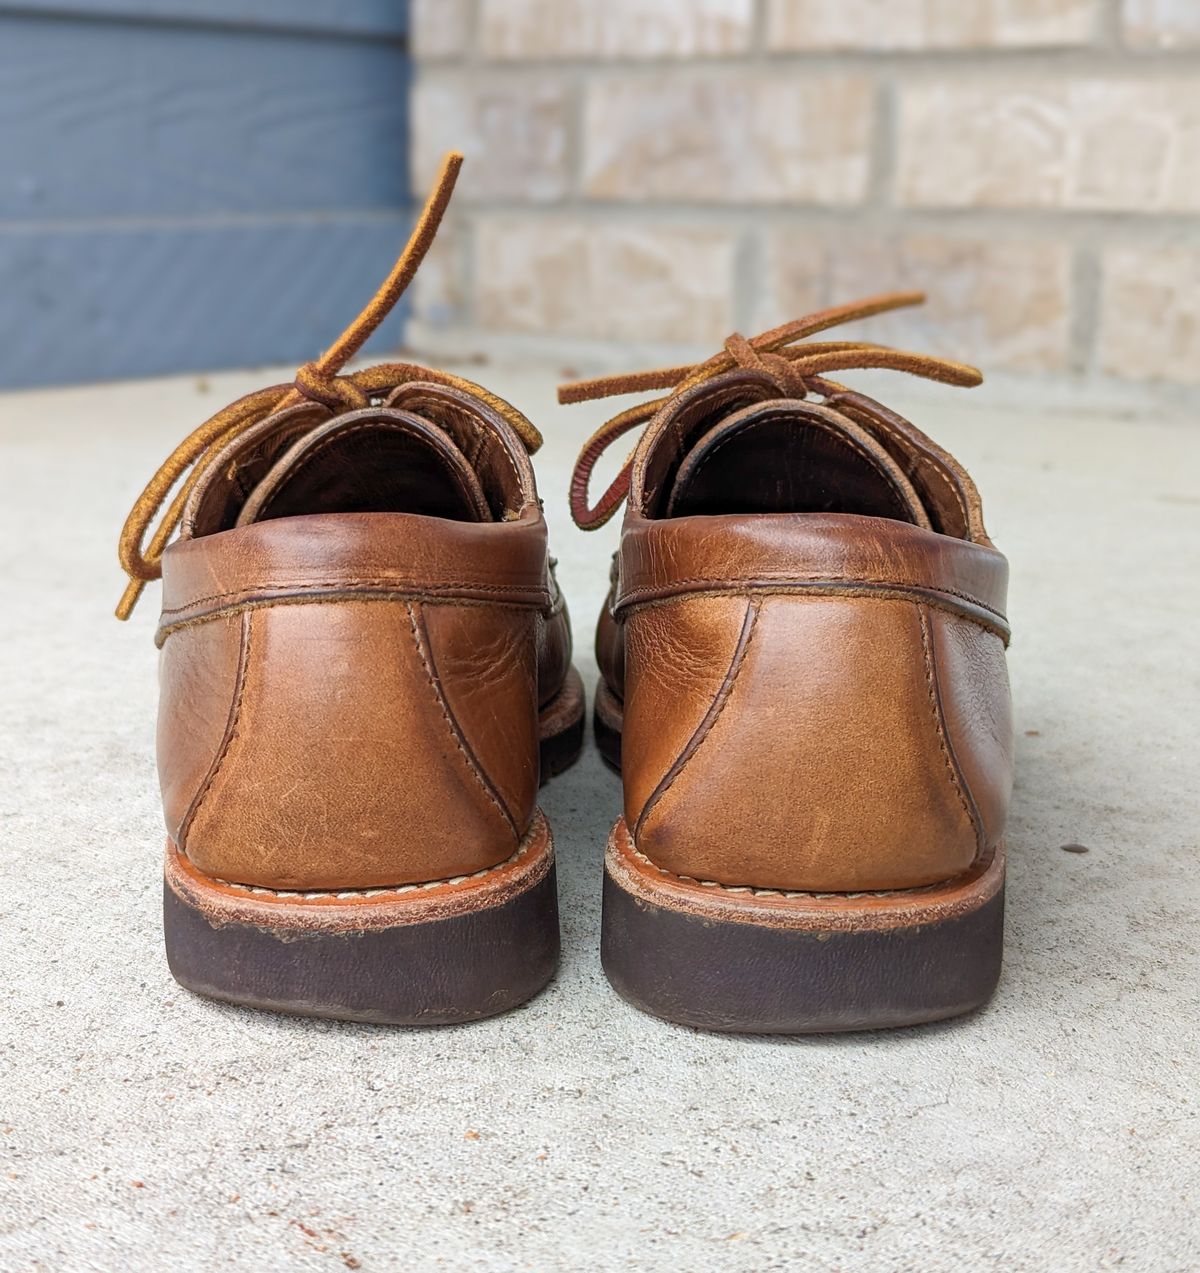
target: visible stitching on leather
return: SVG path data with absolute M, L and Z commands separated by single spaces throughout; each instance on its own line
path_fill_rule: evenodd
M 970 513 L 963 495 L 950 477 L 942 461 L 930 452 L 921 450 L 915 453 L 916 461 L 924 467 L 928 463 L 947 489 L 962 515 L 964 524 L 969 529 L 971 522 Z M 847 405 L 860 413 L 856 422 L 861 425 L 865 423 L 863 416 L 873 425 L 881 429 L 904 449 L 906 455 L 913 442 L 888 421 L 862 405 L 861 401 L 852 399 L 848 402 L 843 399 L 841 403 L 843 411 Z
M 249 894 L 310 900 L 329 898 L 343 899 L 370 898 L 400 895 L 448 886 L 454 886 L 481 879 L 510 867 L 531 851 L 532 839 L 527 833 L 516 850 L 502 862 L 469 874 L 403 885 L 374 887 L 359 889 L 313 890 L 289 890 L 241 884 L 214 876 L 209 877 L 215 884 Z
M 670 417 L 660 436 L 671 435 L 674 446 L 668 465 L 679 460 L 686 449 L 687 440 L 696 425 L 702 422 L 705 417 L 716 413 L 723 407 L 747 393 L 746 383 L 739 382 L 699 396 L 682 410 Z M 645 512 L 658 488 L 644 488 L 640 511 Z M 635 464 L 634 473 L 640 467 L 639 478 L 644 482 L 649 463 L 643 462 L 639 465 Z M 770 400 L 766 398 L 750 399 L 749 405 Z
M 513 475 L 518 490 L 524 494 L 524 485 L 514 459 L 495 433 L 465 407 L 449 399 L 419 392 L 410 398 L 400 398 L 405 405 L 400 410 L 419 405 L 434 406 L 445 410 L 452 416 L 464 423 L 474 432 L 477 442 L 475 450 L 469 461 L 472 468 L 477 472 L 479 459 L 488 443 L 495 439 L 500 452 Z
M 862 890 L 850 892 L 793 890 L 762 888 L 754 886 L 731 886 L 716 881 L 675 873 L 655 862 L 631 844 L 627 851 L 630 855 L 667 877 L 682 882 L 727 893 L 789 899 L 828 899 L 851 900 L 867 897 L 913 896 L 937 892 L 955 885 L 972 874 L 979 866 L 981 859 L 977 858 L 969 868 L 955 875 L 929 885 L 881 890 Z
M 730 665 L 714 699 L 700 724 L 644 805 L 638 817 L 634 832 L 640 831 L 649 815 L 666 794 L 710 734 L 731 696 L 738 675 L 744 663 L 757 625 L 760 603 L 751 599 L 747 605 L 738 641 Z
M 263 476 L 268 469 L 273 447 L 277 459 L 315 422 L 310 418 L 322 413 L 326 422 L 331 416 L 329 409 L 313 403 L 291 409 L 278 418 L 269 416 L 258 422 L 254 429 L 274 419 L 273 424 L 254 440 L 249 432 L 231 441 L 232 452 L 225 461 L 218 463 L 227 450 L 223 444 L 217 454 L 205 460 L 203 466 L 205 473 L 212 473 L 212 477 L 197 484 L 195 517 L 185 515 L 182 524 L 188 538 L 194 537 L 195 526 L 204 522 L 209 516 L 209 506 L 215 502 L 223 507 L 227 505 L 229 493 L 235 491 L 240 498 L 239 511 L 257 482 L 250 480 L 249 468 L 260 463 L 264 465 Z
M 531 609 L 543 613 L 543 606 L 495 599 L 476 599 L 455 597 L 404 590 L 395 592 L 353 593 L 326 595 L 314 594 L 310 595 L 267 597 L 217 609 L 159 627 L 154 638 L 157 647 L 162 648 L 168 637 L 178 632 L 237 614 L 287 605 L 319 605 L 357 603 L 362 604 L 370 603 L 419 602 L 448 607 L 486 607 L 527 612 Z
M 963 519 L 964 528 L 969 530 L 971 525 L 970 513 L 965 500 L 958 488 L 944 468 L 941 461 L 924 451 L 918 458 L 918 463 L 924 468 L 936 475 L 950 494 L 952 500 L 958 507 Z M 889 436 L 897 437 L 895 430 L 889 430 Z
M 484 773 L 462 734 L 442 691 L 434 667 L 432 649 L 428 645 L 427 638 L 423 641 L 423 624 L 419 623 L 415 610 L 411 603 L 406 604 L 415 645 L 433 694 L 455 744 L 481 789 L 501 814 L 519 842 L 521 838 L 515 819 L 505 803 L 501 800 Z
M 239 657 L 234 693 L 222 740 L 216 756 L 200 788 L 194 797 L 180 825 L 178 835 L 181 846 L 186 843 L 187 837 L 204 801 L 211 789 L 228 753 L 237 731 L 245 690 L 251 650 L 252 615 L 248 611 L 242 619 L 239 644 Z
M 830 597 L 902 602 L 908 604 L 921 604 L 970 623 L 999 640 L 1007 647 L 1012 637 L 1006 624 L 992 623 L 949 602 L 942 602 L 924 593 L 919 603 L 903 589 L 870 591 L 849 586 L 840 587 L 789 588 L 785 586 L 754 587 L 754 595 L 758 597 L 785 596 L 803 599 L 824 598 Z M 701 599 L 721 598 L 737 595 L 736 590 L 720 589 L 691 591 L 650 600 L 623 609 L 621 615 L 614 615 L 614 621 L 622 622 L 631 614 L 650 609 Z
M 790 596 L 802 598 L 837 597 L 886 601 L 897 600 L 925 605 L 964 620 L 999 638 L 1007 649 L 1012 638 L 1006 617 L 998 614 L 994 623 L 951 601 L 944 600 L 918 586 L 857 581 L 810 585 L 795 583 L 789 586 L 786 581 L 757 583 L 751 580 L 735 580 L 703 582 L 718 586 L 669 593 L 640 602 L 609 608 L 615 622 L 621 622 L 631 614 L 641 610 L 705 598 L 722 597 L 748 592 L 756 596 Z M 976 602 L 983 610 L 989 610 L 983 602 Z
M 954 596 L 978 606 L 1006 622 L 1006 615 L 980 598 L 968 593 L 920 581 L 889 579 L 850 578 L 844 573 L 810 573 L 780 572 L 776 574 L 764 571 L 755 576 L 722 578 L 692 577 L 673 579 L 667 584 L 638 586 L 617 597 L 617 607 L 622 609 L 629 604 L 636 604 L 637 597 L 661 592 L 663 588 L 674 588 L 695 584 L 727 590 L 729 586 L 753 586 L 754 579 L 762 579 L 772 584 L 791 582 L 843 583 L 848 587 L 859 585 L 930 590 L 950 596 Z
M 491 441 L 495 441 L 499 450 L 512 474 L 518 491 L 524 494 L 523 484 L 515 462 L 496 434 L 465 407 L 450 400 L 427 394 L 417 394 L 405 402 L 414 405 L 431 406 L 443 409 L 466 426 L 475 435 L 476 443 L 474 451 L 469 460 L 472 469 L 478 473 L 480 458 Z
M 916 462 L 923 468 L 929 468 L 940 480 L 950 495 L 952 502 L 956 504 L 963 518 L 964 526 L 969 527 L 970 523 L 969 511 L 963 496 L 942 465 L 941 461 L 927 452 L 919 452 L 916 457 Z M 868 420 L 885 431 L 887 435 L 901 445 L 908 446 L 912 445 L 911 441 L 887 422 L 868 413 Z
M 476 470 L 485 451 L 491 453 L 498 452 L 512 473 L 518 494 L 524 499 L 537 493 L 529 490 L 527 482 L 523 482 L 515 461 L 507 448 L 495 434 L 480 427 L 480 443 L 472 465 Z
M 482 430 L 477 428 L 475 442 L 471 453 L 468 457 L 469 462 L 473 470 L 478 472 L 479 462 L 485 446 L 485 438 Z
M 234 602 L 253 598 L 276 588 L 290 592 L 316 591 L 323 589 L 365 587 L 401 587 L 409 583 L 414 593 L 433 594 L 445 589 L 472 589 L 482 592 L 503 594 L 522 593 L 540 593 L 539 602 L 549 602 L 549 591 L 544 584 L 498 584 L 484 583 L 477 580 L 448 580 L 434 584 L 422 584 L 393 576 L 340 576 L 326 580 L 311 580 L 305 583 L 266 585 L 216 593 L 197 597 L 182 605 L 162 608 L 161 614 L 181 614 L 203 604 L 227 601 Z
M 918 604 L 916 608 L 918 616 L 927 688 L 940 749 L 953 786 L 965 814 L 974 832 L 978 851 L 983 846 L 983 836 L 981 822 L 973 801 L 969 800 L 958 764 L 946 732 L 944 717 L 937 684 L 928 618 L 922 606 Z

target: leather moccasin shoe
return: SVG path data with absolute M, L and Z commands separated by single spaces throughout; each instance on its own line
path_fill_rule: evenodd
M 164 894 L 166 947 L 171 970 L 184 986 L 219 999 L 297 1013 L 385 1022 L 444 1023 L 498 1013 L 532 996 L 554 974 L 559 943 L 553 848 L 547 821 L 535 806 L 539 781 L 575 760 L 582 738 L 583 697 L 529 457 L 541 438 L 521 413 L 475 384 L 426 368 L 398 363 L 337 374 L 402 292 L 435 233 L 461 160 L 451 155 L 410 244 L 373 303 L 330 351 L 289 384 L 251 393 L 199 428 L 153 478 L 125 525 L 120 556 L 132 582 L 117 613 L 127 615 L 144 581 L 163 578 L 159 767 L 168 836 Z M 180 490 L 146 547 L 147 527 L 177 484 Z
M 961 466 L 911 424 L 871 399 L 826 379 L 848 368 L 892 368 L 966 387 L 980 380 L 973 368 L 877 346 L 806 339 L 841 322 L 921 300 L 920 294 L 894 294 L 818 314 L 751 340 L 732 336 L 723 353 L 701 365 L 563 386 L 562 401 L 674 386 L 670 395 L 618 415 L 587 443 L 572 485 L 572 513 L 582 527 L 600 525 L 629 496 L 611 592 L 599 625 L 595 732 L 605 756 L 622 770 L 625 806 L 607 850 L 602 953 L 608 977 L 627 1000 L 661 1017 L 713 1029 L 772 1032 L 830 1031 L 917 1023 L 960 1013 L 985 1002 L 997 982 L 1001 963 L 1004 857 L 1001 840 L 1012 783 L 1011 709 L 1006 669 L 1006 560 L 987 539 L 976 487 Z M 649 422 L 629 464 L 594 509 L 586 491 L 595 460 L 615 437 Z

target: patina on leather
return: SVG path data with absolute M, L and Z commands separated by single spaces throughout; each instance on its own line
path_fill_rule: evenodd
M 1003 832 L 1012 781 L 1011 707 L 1005 666 L 1007 563 L 986 535 L 978 493 L 966 470 L 908 421 L 829 378 L 830 372 L 882 366 L 968 387 L 981 379 L 974 368 L 862 343 L 806 341 L 833 324 L 921 300 L 909 292 L 838 307 L 748 341 L 737 335 L 708 363 L 564 386 L 564 402 L 646 389 L 673 389 L 666 397 L 624 411 L 597 431 L 584 450 L 572 484 L 572 513 L 585 529 L 602 523 L 629 497 L 609 598 L 596 633 L 602 699 L 619 730 L 625 822 L 637 851 L 667 875 L 735 889 L 845 893 L 925 887 L 953 879 L 993 853 Z M 595 506 L 587 495 L 592 467 L 610 442 L 638 425 L 647 426 L 629 462 Z
M 546 716 L 560 732 L 582 713 L 582 699 L 570 686 L 570 626 L 547 551 L 547 535 L 530 460 L 539 433 L 513 406 L 458 376 L 405 363 L 339 373 L 403 289 L 431 242 L 461 158 L 450 156 L 412 239 L 380 293 L 323 358 L 301 369 L 294 383 L 261 390 L 222 410 L 181 444 L 147 486 L 121 533 L 121 559 L 132 580 L 118 612 L 127 615 L 143 583 L 162 575 L 159 767 L 170 844 L 201 876 L 233 886 L 285 891 L 364 890 L 472 877 L 503 864 L 527 842 L 535 817 Z M 164 503 L 168 509 L 144 547 L 149 525 Z

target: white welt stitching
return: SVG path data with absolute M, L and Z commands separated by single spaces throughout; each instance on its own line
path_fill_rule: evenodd
M 758 897 L 793 899 L 828 899 L 851 900 L 867 897 L 913 896 L 943 890 L 962 876 L 955 876 L 934 884 L 907 888 L 850 892 L 823 892 L 757 888 L 750 886 L 730 886 L 718 882 L 675 873 L 654 862 L 631 844 L 625 851 L 638 860 L 666 877 L 686 883 L 734 894 L 746 894 Z
M 511 856 L 500 863 L 470 874 L 397 886 L 388 886 L 354 890 L 282 890 L 259 886 L 250 886 L 216 877 L 209 877 L 217 884 L 251 895 L 262 895 L 280 898 L 307 900 L 327 898 L 346 899 L 374 898 L 388 896 L 395 896 L 447 886 L 459 885 L 486 877 L 512 865 L 529 852 L 533 840 L 527 835 L 520 846 Z

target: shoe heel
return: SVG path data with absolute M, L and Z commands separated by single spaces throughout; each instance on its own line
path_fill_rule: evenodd
M 715 1031 L 798 1034 L 912 1025 L 965 1013 L 988 1001 L 1001 970 L 1004 899 L 1003 849 L 959 879 L 928 888 L 853 894 L 811 894 L 708 886 L 666 873 L 638 853 L 622 819 L 609 839 L 604 880 L 602 959 L 607 976 L 618 993 L 636 1007 L 667 1020 Z
M 300 893 L 238 886 L 204 876 L 170 845 L 164 871 L 164 924 L 168 962 L 175 979 L 195 993 L 238 1004 L 295 1014 L 392 1024 L 429 1025 L 463 1022 L 504 1012 L 535 995 L 553 976 L 560 952 L 553 842 L 545 818 L 539 812 L 518 851 L 503 864 L 471 876 L 392 888 Z
M 621 743 L 623 723 L 623 705 L 601 677 L 596 688 L 593 713 L 593 731 L 595 740 L 602 759 L 610 768 L 619 774 L 621 770 Z

